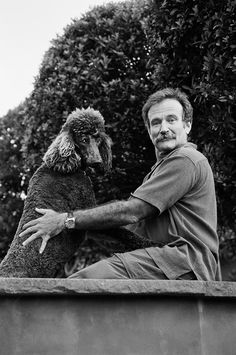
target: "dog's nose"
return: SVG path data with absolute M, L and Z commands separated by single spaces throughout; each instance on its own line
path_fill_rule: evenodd
M 90 137 L 90 143 L 87 147 L 87 163 L 89 166 L 93 166 L 98 165 L 103 163 L 103 162 L 99 149 L 98 145 L 95 139 Z
M 102 157 L 101 156 L 98 150 L 97 154 L 92 154 L 88 155 L 87 160 L 87 164 L 91 166 L 94 165 L 98 165 L 103 163 Z

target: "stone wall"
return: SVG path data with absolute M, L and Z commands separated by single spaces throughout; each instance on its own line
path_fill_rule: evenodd
M 40 354 L 49 355 L 154 355 L 236 355 L 235 341 L 236 333 L 236 284 L 228 282 L 168 281 L 136 280 L 82 280 L 50 279 L 0 279 L 0 355 L 36 355 Z

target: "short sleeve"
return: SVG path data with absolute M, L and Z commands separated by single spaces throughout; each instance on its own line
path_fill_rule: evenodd
M 191 190 L 195 183 L 196 179 L 196 166 L 187 156 L 175 155 L 176 156 L 171 156 L 162 162 L 153 173 L 149 179 L 147 180 L 136 190 L 131 195 L 148 203 L 159 209 L 160 213 L 174 205 L 177 201 L 181 199 Z

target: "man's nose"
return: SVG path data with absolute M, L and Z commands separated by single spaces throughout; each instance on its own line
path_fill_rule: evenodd
M 164 135 L 165 134 L 169 131 L 169 129 L 167 123 L 164 121 L 163 120 L 160 128 L 160 134 Z

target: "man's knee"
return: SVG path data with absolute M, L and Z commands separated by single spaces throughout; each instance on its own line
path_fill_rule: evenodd
M 127 273 L 125 269 L 122 264 L 120 265 L 113 264 L 108 260 L 110 259 L 106 259 L 95 263 L 89 266 L 70 276 L 69 278 L 90 279 L 115 279 L 119 278 L 121 279 L 125 278 L 129 278 Z
M 102 260 L 85 268 L 74 274 L 69 277 L 71 278 L 90 279 L 98 279 L 109 278 L 108 275 L 108 268 L 107 264 L 105 260 Z
M 71 275 L 69 278 L 89 279 L 95 279 L 100 277 L 97 277 L 100 272 L 99 269 L 98 271 L 96 266 L 94 269 L 94 265 L 98 264 L 91 265 Z

